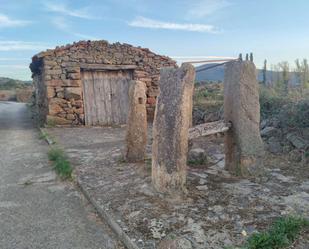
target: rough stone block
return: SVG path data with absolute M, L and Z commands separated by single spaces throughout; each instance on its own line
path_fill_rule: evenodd
M 195 70 L 191 64 L 183 64 L 179 69 L 169 68 L 163 68 L 161 71 L 159 87 L 160 87 L 160 93 L 158 97 L 154 120 L 153 131 L 152 164 L 152 181 L 156 189 L 161 192 L 174 192 L 185 191 L 185 187 L 187 171 L 188 133 L 190 125 L 190 116 L 192 112 L 192 96 L 194 84 Z
M 225 140 L 225 160 L 226 168 L 232 173 L 242 176 L 259 174 L 262 169 L 262 162 L 261 158 L 264 153 L 264 148 L 259 129 L 260 118 L 259 90 L 257 81 L 256 68 L 252 62 L 248 61 L 237 61 L 226 64 L 224 84 L 224 118 L 226 122 L 232 122 L 232 128 L 226 133 Z
M 69 100 L 69 99 L 73 99 L 77 100 L 81 99 L 82 92 L 81 88 L 77 87 L 66 87 L 64 93 L 64 97 Z
M 151 105 L 155 105 L 156 103 L 156 98 L 154 97 L 148 97 L 147 100 L 147 104 Z
M 61 69 L 45 69 L 45 74 L 48 75 L 61 75 L 62 71 Z
M 74 114 L 67 114 L 66 117 L 66 119 L 71 120 L 75 120 L 75 118 Z
M 51 103 L 50 105 L 49 103 L 49 115 L 57 115 L 57 114 L 62 112 L 63 110 L 59 104 L 55 103 Z
M 53 87 L 48 87 L 47 86 L 46 91 L 47 98 L 51 98 L 55 97 L 55 88 Z
M 81 84 L 81 80 L 66 79 L 68 80 L 64 80 L 63 83 L 64 86 L 70 86 L 75 87 L 73 86 L 77 87 L 81 86 L 82 82 Z
M 66 69 L 67 73 L 80 73 L 80 68 L 78 67 L 67 67 Z
M 77 80 L 81 79 L 80 78 L 80 73 L 68 73 L 67 76 L 68 79 Z
M 131 81 L 131 85 L 129 91 L 129 110 L 127 126 L 126 137 L 126 159 L 130 162 L 135 162 L 144 161 L 147 141 L 147 124 L 146 101 L 146 88 L 144 83 L 140 81 Z
M 72 121 L 71 120 L 67 120 L 67 119 L 55 116 L 47 115 L 46 120 L 47 124 L 63 125 L 68 125 L 72 123 Z
M 48 86 L 58 87 L 62 86 L 64 82 L 62 81 L 64 80 L 57 79 L 54 79 L 50 80 L 45 80 L 45 85 Z

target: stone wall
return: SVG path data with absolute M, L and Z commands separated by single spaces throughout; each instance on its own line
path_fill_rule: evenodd
M 165 56 L 158 55 L 145 48 L 135 47 L 131 45 L 118 43 L 110 44 L 105 41 L 81 41 L 70 45 L 63 46 L 34 55 L 30 68 L 33 74 L 33 79 L 36 87 L 37 103 L 39 110 L 40 119 L 46 122 L 51 122 L 57 124 L 70 124 L 79 125 L 84 124 L 84 107 L 82 90 L 81 69 L 81 65 L 93 66 L 108 65 L 135 65 L 133 80 L 139 80 L 145 83 L 147 87 L 147 114 L 149 119 L 153 118 L 156 101 L 156 98 L 159 92 L 158 85 L 161 67 L 177 67 L 176 62 Z

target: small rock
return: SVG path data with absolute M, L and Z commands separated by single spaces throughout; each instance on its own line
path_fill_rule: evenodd
M 279 136 L 281 132 L 280 131 L 280 130 L 274 127 L 265 127 L 265 128 L 261 130 L 261 136 L 264 137 Z
M 290 152 L 293 148 L 290 144 L 289 142 L 285 144 L 284 144 L 282 148 L 284 154 L 285 152 L 286 154 Z
M 206 237 L 203 229 L 202 226 L 203 223 L 201 222 L 196 223 L 193 219 L 190 218 L 189 217 L 187 226 L 184 231 L 187 232 L 191 232 L 193 235 L 193 237 L 197 243 L 204 243 L 206 241 Z
M 289 160 L 293 161 L 294 162 L 300 162 L 302 159 L 302 153 L 296 149 L 295 149 L 291 151 L 290 150 L 289 156 Z
M 270 152 L 275 154 L 282 153 L 282 147 L 280 143 L 277 138 L 273 137 L 272 137 L 268 140 L 267 144 L 268 149 Z
M 294 133 L 288 133 L 286 137 L 288 141 L 289 141 L 293 144 L 292 145 L 298 149 L 304 149 L 306 146 L 306 142 L 301 138 Z
M 81 89 L 82 88 L 74 87 L 66 87 L 65 90 L 64 95 L 66 99 L 73 99 L 77 100 L 81 99 L 81 94 L 82 96 Z
M 263 120 L 262 120 L 260 124 L 260 128 L 263 129 L 267 126 L 268 126 L 269 122 L 269 120 L 267 119 Z
M 205 150 L 201 148 L 194 148 L 190 150 L 188 154 L 188 160 L 189 164 L 203 165 L 204 164 L 207 162 L 207 156 Z
M 184 238 L 177 238 L 173 239 L 171 238 L 167 238 L 163 240 L 162 240 L 158 246 L 158 249 L 192 249 L 192 245 L 190 241 L 188 239 Z
M 199 185 L 201 186 L 196 186 L 197 189 L 201 191 L 205 191 L 209 189 L 208 188 L 206 185 Z

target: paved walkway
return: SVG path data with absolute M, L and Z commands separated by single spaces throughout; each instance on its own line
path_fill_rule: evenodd
M 0 102 L 0 249 L 7 249 L 96 249 L 111 249 L 122 248 L 109 229 L 96 215 L 92 208 L 77 190 L 73 184 L 58 180 L 48 161 L 47 156 L 48 147 L 45 141 L 39 139 L 38 130 L 33 127 L 27 108 L 24 104 L 9 102 Z

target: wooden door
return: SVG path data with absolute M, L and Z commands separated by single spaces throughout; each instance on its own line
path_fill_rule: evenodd
M 132 77 L 132 72 L 127 70 L 127 71 L 120 70 L 118 71 L 83 71 L 82 74 L 84 94 L 85 125 L 114 125 L 125 124 L 127 120 L 129 102 L 129 98 L 128 94 L 129 90 L 129 84 Z

